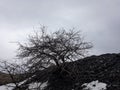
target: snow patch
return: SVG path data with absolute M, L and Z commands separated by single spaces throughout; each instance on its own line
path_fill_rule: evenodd
M 14 90 L 12 89 L 16 86 L 12 83 L 9 84 L 0 86 L 0 90 Z
M 84 87 L 86 87 L 81 90 L 107 90 L 107 84 L 105 83 L 100 82 L 97 80 L 95 81 L 93 81 L 89 83 L 85 83 L 81 86 Z
M 27 79 L 23 81 L 18 84 L 19 86 L 23 84 L 27 81 Z
M 48 82 L 47 80 L 46 82 L 42 83 L 41 88 L 42 89 L 43 89 L 47 86 Z
M 34 82 L 36 83 L 30 83 L 29 85 L 29 89 L 34 90 L 35 90 L 40 87 L 41 83 Z
M 29 84 L 29 89 L 34 90 L 38 90 L 36 89 L 40 88 L 40 90 L 42 90 L 46 87 L 48 82 L 47 81 L 43 83 L 37 83 L 37 82 Z

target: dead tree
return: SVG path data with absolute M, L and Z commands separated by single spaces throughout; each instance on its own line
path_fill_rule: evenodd
M 85 57 L 89 49 L 92 48 L 92 44 L 89 42 L 85 42 L 83 37 L 82 36 L 80 31 L 77 31 L 74 29 L 67 30 L 63 29 L 56 31 L 52 33 L 47 33 L 46 28 L 43 26 L 40 31 L 41 32 L 35 32 L 35 34 L 34 35 L 30 35 L 27 42 L 23 44 L 19 43 L 19 51 L 17 57 L 18 55 L 18 58 L 26 60 L 28 65 L 29 66 L 31 71 L 33 71 L 37 69 L 43 69 L 48 67 L 49 66 L 53 65 L 60 66 L 61 63 L 65 64 L 63 63 L 67 62 L 74 61 L 83 57 Z

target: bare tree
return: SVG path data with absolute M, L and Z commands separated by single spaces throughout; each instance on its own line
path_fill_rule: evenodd
M 8 86 L 11 87 L 15 87 L 20 88 L 18 84 L 22 79 L 24 73 L 25 76 L 25 68 L 24 68 L 21 66 L 14 63 L 9 63 L 6 61 L 1 61 L 0 64 L 0 72 L 4 73 L 5 77 L 3 77 L 8 79 L 5 79 L 4 83 L 3 84 L 13 83 L 15 85 L 13 86 Z
M 34 35 L 30 35 L 28 39 L 28 42 L 24 44 L 19 43 L 19 52 L 17 56 L 21 59 L 25 59 L 29 65 L 27 66 L 32 66 L 32 68 L 46 68 L 46 67 L 51 65 L 52 64 L 56 64 L 54 65 L 60 66 L 61 63 L 64 63 L 70 61 L 74 61 L 83 57 L 85 57 L 86 54 L 89 49 L 92 48 L 92 44 L 89 42 L 85 42 L 82 36 L 81 37 L 81 32 L 74 29 L 67 30 L 63 29 L 56 31 L 52 33 L 48 33 L 47 34 L 46 29 L 43 25 L 40 32 L 35 32 L 35 34 Z

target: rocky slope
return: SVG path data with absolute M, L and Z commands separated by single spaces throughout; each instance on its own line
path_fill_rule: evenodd
M 60 67 L 52 66 L 47 69 L 40 71 L 38 71 L 28 79 L 26 79 L 24 83 L 21 86 L 21 87 L 24 86 L 28 87 L 30 83 L 36 82 L 41 83 L 47 82 L 47 84 L 44 90 L 82 90 L 82 88 L 81 86 L 85 83 L 87 83 L 98 80 L 98 81 L 103 82 L 107 84 L 107 90 L 120 90 L 120 54 L 103 54 L 105 55 L 96 56 L 92 56 L 82 59 L 73 62 L 65 63 L 63 66 L 63 63 Z
M 97 56 L 93 56 L 82 59 L 71 63 L 66 63 L 65 68 L 64 66 L 65 71 L 58 68 L 52 73 L 48 80 L 48 84 L 49 83 L 46 90 L 72 90 L 72 88 L 76 90 L 81 90 L 81 87 L 80 87 L 83 83 L 87 83 L 93 81 L 98 80 L 107 84 L 107 90 L 120 90 L 120 54 L 105 54 L 103 55 Z M 52 86 L 52 89 L 48 89 L 51 88 Z

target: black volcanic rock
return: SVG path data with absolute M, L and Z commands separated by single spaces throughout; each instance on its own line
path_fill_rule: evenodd
M 108 90 L 120 90 L 120 54 L 105 54 L 103 55 L 97 56 L 93 56 L 78 60 L 78 61 L 67 63 L 65 65 L 61 65 L 61 67 L 60 67 L 55 69 L 57 70 L 53 70 L 53 71 L 49 77 L 48 82 L 49 83 L 47 87 L 46 86 L 46 90 L 72 90 L 73 87 L 75 90 L 80 90 L 80 88 L 78 89 L 77 88 L 81 86 L 83 83 L 87 83 L 96 80 L 100 80 L 98 81 L 103 82 L 107 84 L 107 86 Z M 62 66 L 65 69 L 61 69 Z M 79 85 L 76 85 L 77 84 Z
M 83 59 L 78 60 L 73 62 L 66 62 L 65 64 L 61 64 L 61 66 L 60 67 L 52 66 L 46 69 L 40 71 L 36 71 L 32 77 L 27 81 L 22 85 L 26 85 L 24 84 L 28 85 L 29 83 L 36 82 L 40 82 L 42 83 L 47 81 L 48 83 L 44 90 L 73 90 L 71 89 L 78 90 L 82 90 L 81 87 L 82 84 L 87 83 L 94 81 L 99 80 L 99 81 L 107 84 L 107 90 L 120 90 L 120 54 L 102 54 L 104 55 L 96 56 L 95 55 L 93 56 L 87 57 Z

